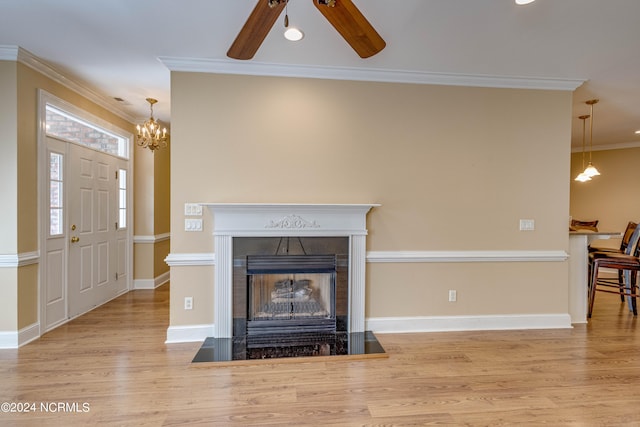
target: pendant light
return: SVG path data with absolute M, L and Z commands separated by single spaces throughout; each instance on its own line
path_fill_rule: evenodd
M 301 40 L 304 36 L 304 34 L 301 30 L 296 27 L 289 27 L 288 6 L 288 0 L 285 0 L 285 16 L 284 25 L 285 29 L 284 36 L 287 40 L 292 41 L 297 41 Z
M 582 136 L 582 167 L 584 170 L 585 154 L 585 135 L 586 123 L 586 119 L 590 117 L 590 115 L 583 115 L 578 118 L 583 121 L 582 125 L 583 129 Z M 582 182 L 590 181 L 591 177 L 584 172 L 581 172 L 575 179 L 575 181 Z
M 597 169 L 592 163 L 592 157 L 593 135 L 593 125 L 594 117 L 593 108 L 594 104 L 598 103 L 600 101 L 597 99 L 594 99 L 586 101 L 586 105 L 590 105 L 591 112 L 590 117 L 591 115 L 590 122 L 590 143 L 589 162 L 586 168 L 583 173 L 590 177 L 597 176 L 601 174 Z

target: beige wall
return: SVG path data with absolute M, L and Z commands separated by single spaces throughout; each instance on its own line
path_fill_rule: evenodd
M 154 200 L 153 209 L 155 213 L 153 223 L 156 234 L 170 233 L 170 196 L 171 146 L 169 140 L 169 146 L 165 149 L 156 150 L 154 154 Z
M 154 175 L 155 171 L 154 164 L 154 154 L 149 150 L 135 147 L 134 152 L 135 154 L 134 185 L 134 224 L 135 234 L 139 236 L 152 236 L 155 234 L 154 225 Z
M 157 237 L 170 232 L 170 183 L 170 148 L 153 151 L 136 146 L 136 167 L 135 171 L 134 208 L 135 216 L 134 220 L 136 236 Z M 159 241 L 139 242 L 134 245 L 134 280 L 154 280 L 169 271 L 169 266 L 163 261 L 169 253 L 169 239 Z
M 17 176 L 18 172 L 17 153 L 18 147 L 16 143 L 18 136 L 17 90 L 17 63 L 8 61 L 0 61 L 0 181 L 2 190 L 0 194 L 0 203 L 7 208 L 3 210 L 3 219 L 0 223 L 0 254 L 9 254 L 16 253 L 18 244 L 17 239 Z
M 170 212 L 170 175 L 171 168 L 170 164 L 171 154 L 171 141 L 169 141 L 169 147 L 166 149 L 156 150 L 154 161 L 154 213 L 154 227 L 156 235 L 169 233 L 171 229 Z M 170 240 L 163 240 L 158 242 L 154 246 L 154 277 L 156 278 L 164 274 L 169 272 L 169 267 L 164 260 L 169 255 L 170 249 Z
M 171 173 L 172 254 L 213 252 L 210 217 L 205 213 L 205 229 L 203 233 L 183 232 L 184 202 L 382 203 L 368 215 L 368 251 L 517 250 L 567 250 L 568 240 L 566 225 L 569 207 L 571 92 L 499 89 L 206 74 L 173 72 L 172 77 L 172 146 Z M 567 313 L 567 266 L 565 262 L 538 263 L 368 264 L 367 317 L 449 314 Z M 212 267 L 172 267 L 171 325 L 183 325 L 210 322 L 213 317 Z M 535 232 L 519 232 L 518 225 L 523 218 L 536 220 Z M 452 286 L 459 290 L 459 304 L 447 304 L 445 294 Z M 194 310 L 188 313 L 182 309 L 182 297 L 194 295 Z M 203 138 L 203 123 L 210 132 Z
M 638 178 L 638 165 L 640 165 L 640 148 L 621 149 L 597 151 L 593 152 L 593 163 L 602 174 L 585 183 L 572 181 L 582 169 L 582 152 L 572 154 L 570 213 L 574 219 L 581 219 L 588 220 L 599 219 L 599 229 L 603 231 L 623 231 L 629 221 L 640 222 L 640 199 L 637 188 Z M 587 152 L 587 163 L 589 157 Z

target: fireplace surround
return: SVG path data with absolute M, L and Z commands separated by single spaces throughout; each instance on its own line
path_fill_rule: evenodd
M 274 248 L 273 241 L 285 240 L 295 242 L 309 238 L 343 241 L 344 253 L 322 251 L 321 255 L 338 255 L 338 264 L 343 263 L 345 303 L 343 320 L 339 311 L 335 313 L 339 323 L 343 321 L 345 334 L 365 333 L 365 288 L 366 238 L 367 234 L 366 217 L 371 208 L 381 206 L 377 204 L 296 204 L 202 203 L 212 214 L 215 258 L 214 287 L 214 318 L 216 339 L 231 339 L 243 325 L 238 325 L 238 316 L 234 312 L 234 302 L 242 298 L 242 293 L 234 295 L 234 269 L 236 280 L 238 268 L 248 268 L 242 265 L 245 254 L 239 254 L 238 247 L 256 238 L 268 241 L 267 247 Z M 282 255 L 278 249 L 270 255 Z M 271 249 L 257 255 L 268 255 Z M 318 294 L 328 291 L 317 290 Z M 289 280 L 284 276 L 279 280 Z M 351 347 L 358 347 L 354 342 Z

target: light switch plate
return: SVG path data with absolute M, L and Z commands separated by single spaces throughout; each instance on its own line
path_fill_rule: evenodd
M 185 216 L 202 216 L 202 207 L 200 204 L 194 203 L 185 203 L 185 210 L 184 212 Z
M 202 231 L 203 226 L 202 221 L 202 219 L 198 219 L 189 218 L 185 219 L 185 231 Z
M 534 231 L 535 229 L 535 221 L 532 219 L 520 219 L 520 231 Z

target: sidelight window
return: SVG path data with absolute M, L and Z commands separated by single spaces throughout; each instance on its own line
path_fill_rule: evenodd
M 63 155 L 59 153 L 51 152 L 49 154 L 49 232 L 50 236 L 55 236 L 63 234 L 64 216 L 63 191 L 64 186 L 63 177 Z
M 119 210 L 119 215 L 118 228 L 122 229 L 127 227 L 127 169 L 119 169 L 118 174 L 118 192 L 119 202 L 118 206 Z

